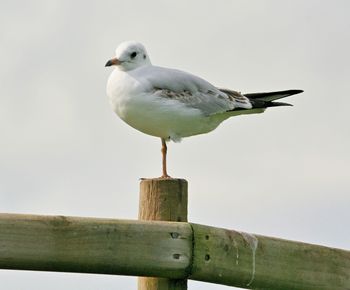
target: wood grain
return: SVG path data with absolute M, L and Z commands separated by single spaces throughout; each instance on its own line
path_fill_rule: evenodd
M 183 222 L 149 221 L 136 221 L 58 216 L 43 216 L 12 214 L 0 214 L 0 269 L 33 270 L 126 275 L 160 277 L 143 279 L 145 289 L 170 290 L 186 289 L 186 279 L 190 279 L 250 289 L 289 290 L 350 290 L 350 251 L 246 233 L 225 229 Z
M 147 179 L 140 182 L 139 220 L 166 221 L 187 222 L 188 200 L 188 188 L 187 181 L 183 179 Z M 183 290 L 187 289 L 187 279 L 178 280 L 150 277 L 139 277 L 138 282 L 138 290 Z M 177 239 L 181 237 L 174 233 L 173 237 Z
M 9 214 L 0 214 L 0 268 L 5 269 L 54 271 L 113 274 L 140 276 L 157 276 L 171 278 L 186 278 L 191 257 L 192 233 L 190 225 L 185 223 L 173 223 L 86 218 L 82 218 L 58 216 L 44 216 Z M 173 238 L 175 232 L 180 238 Z
M 209 282 L 250 289 L 271 290 L 350 290 L 350 252 L 343 250 L 275 238 L 200 225 L 192 224 L 194 236 L 194 245 L 192 273 L 189 279 Z

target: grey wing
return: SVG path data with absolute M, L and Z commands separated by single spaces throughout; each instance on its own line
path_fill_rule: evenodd
M 224 93 L 229 97 L 231 101 L 235 103 L 236 105 L 235 109 L 252 109 L 253 107 L 253 105 L 250 99 L 244 95 L 237 91 L 226 89 L 219 88 L 220 92 Z
M 143 68 L 137 72 L 139 77 L 150 86 L 148 87 L 155 95 L 165 99 L 171 99 L 182 103 L 188 107 L 200 110 L 203 114 L 207 116 L 234 110 L 237 108 L 248 109 L 253 108 L 249 100 L 249 99 L 238 93 L 233 91 L 219 89 L 214 86 L 205 80 L 189 73 L 173 69 L 153 66 Z
M 207 90 L 206 92 L 200 91 L 196 91 L 184 90 L 179 92 L 164 88 L 154 88 L 154 94 L 159 96 L 159 97 L 178 101 L 182 103 L 187 107 L 196 109 L 200 110 L 203 114 L 207 116 L 225 112 L 232 110 L 236 108 L 235 102 L 234 102 L 225 94 L 216 92 L 211 90 Z

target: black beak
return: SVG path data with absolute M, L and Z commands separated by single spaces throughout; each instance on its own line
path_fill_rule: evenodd
M 109 59 L 105 65 L 105 67 L 108 67 L 113 65 L 112 61 L 110 60 Z
M 113 59 L 108 60 L 106 64 L 105 63 L 105 67 L 108 67 L 114 65 L 119 65 L 120 63 L 120 62 L 117 58 L 113 58 Z

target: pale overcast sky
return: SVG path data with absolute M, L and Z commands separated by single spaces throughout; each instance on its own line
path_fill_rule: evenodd
M 161 173 L 160 140 L 143 134 L 122 123 L 111 110 L 105 91 L 106 80 L 112 69 L 103 66 L 114 53 L 116 46 L 124 40 L 137 40 L 144 43 L 154 64 L 182 69 L 198 75 L 218 86 L 245 92 L 270 91 L 296 88 L 306 90 L 303 94 L 288 98 L 294 107 L 272 108 L 263 114 L 231 118 L 210 134 L 184 139 L 182 143 L 169 145 L 169 172 L 172 176 L 186 178 L 189 182 L 189 219 L 193 222 L 346 249 L 350 249 L 350 116 L 348 112 L 350 105 L 350 1 L 163 1 L 67 1 L 8 1 L 0 0 L 0 212 L 137 219 L 139 177 L 158 177 Z M 136 289 L 136 279 L 132 277 L 32 272 L 0 271 L 1 290 Z M 189 281 L 189 289 L 230 289 L 225 286 Z

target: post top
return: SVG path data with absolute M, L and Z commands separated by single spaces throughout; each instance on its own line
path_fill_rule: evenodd
M 140 178 L 140 183 L 145 183 L 149 182 L 160 183 L 166 184 L 179 183 L 188 183 L 186 179 L 180 178 Z

